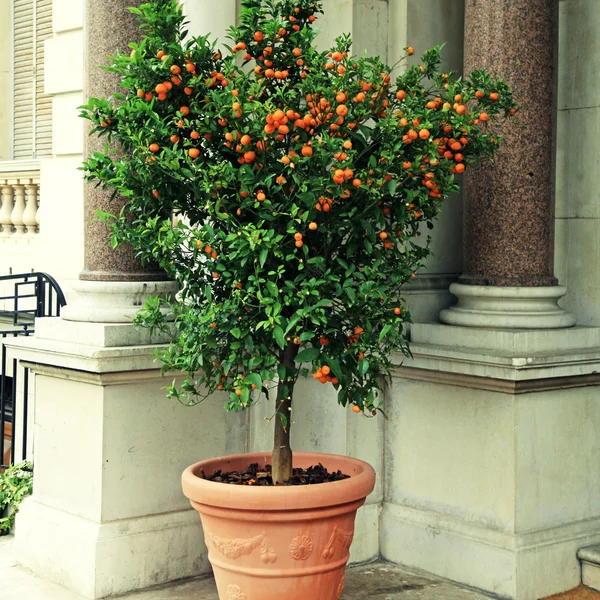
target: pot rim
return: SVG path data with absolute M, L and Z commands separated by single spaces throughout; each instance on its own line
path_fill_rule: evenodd
M 198 476 L 200 469 L 207 471 L 223 468 L 230 463 L 234 469 L 240 462 L 246 466 L 252 463 L 266 464 L 271 462 L 271 452 L 252 453 L 232 455 L 204 460 L 188 467 L 182 474 L 182 485 L 185 496 L 196 504 L 247 510 L 266 511 L 275 511 L 334 506 L 364 499 L 373 491 L 376 477 L 375 471 L 372 466 L 362 460 L 342 455 L 308 452 L 294 452 L 294 465 L 310 466 L 320 462 L 330 470 L 340 470 L 349 475 L 349 479 L 313 485 L 265 487 L 259 486 L 241 486 L 209 481 Z

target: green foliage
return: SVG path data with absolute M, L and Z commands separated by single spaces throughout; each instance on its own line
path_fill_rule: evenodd
M 0 536 L 9 533 L 14 524 L 16 514 L 23 499 L 32 493 L 33 485 L 33 463 L 25 461 L 9 467 L 3 474 L 0 474 Z
M 350 57 L 351 38 L 341 36 L 329 53 L 316 50 L 314 21 L 323 10 L 315 0 L 244 0 L 240 26 L 231 28 L 232 48 L 217 49 L 206 36 L 187 39 L 181 9 L 176 0 L 156 0 L 131 10 L 140 16 L 145 38 L 132 46 L 131 55 L 116 55 L 108 69 L 119 76 L 124 92 L 108 99 L 92 99 L 81 114 L 93 122 L 93 134 L 107 137 L 107 153 L 97 153 L 85 162 L 86 176 L 127 200 L 122 213 L 103 217 L 113 222 L 113 243 L 130 243 L 144 260 L 156 262 L 181 285 L 181 294 L 167 302 L 173 322 L 173 343 L 161 356 L 165 369 L 189 373 L 183 385 L 171 387 L 170 394 L 191 405 L 219 389 L 228 392 L 227 410 L 245 409 L 255 401 L 254 387 L 266 393 L 275 378 L 291 382 L 309 374 L 336 387 L 341 405 L 351 403 L 370 413 L 377 410 L 376 393 L 389 377 L 393 351 L 410 355 L 403 325 L 411 319 L 400 299 L 401 286 L 414 276 L 429 253 L 429 239 L 418 239 L 423 229 L 430 228 L 446 197 L 460 188 L 456 175 L 480 160 L 492 158 L 501 141 L 487 125 L 516 111 L 508 86 L 479 71 L 464 79 L 439 72 L 440 46 L 425 52 L 422 65 L 406 68 L 396 79 L 378 57 Z M 153 299 L 139 315 L 136 322 L 153 329 L 170 330 L 161 313 L 164 303 Z M 282 366 L 282 352 L 290 343 L 300 346 L 294 366 Z

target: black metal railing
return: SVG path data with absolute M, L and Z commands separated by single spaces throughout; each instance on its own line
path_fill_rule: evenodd
M 19 366 L 17 359 L 12 359 L 12 369 L 10 373 L 6 347 L 2 341 L 8 337 L 27 336 L 34 334 L 35 318 L 60 316 L 60 309 L 66 305 L 65 296 L 55 279 L 44 273 L 36 273 L 0 276 L 0 471 L 19 460 L 27 459 L 28 442 L 29 394 L 29 369 Z M 22 403 L 18 402 L 17 394 L 19 390 L 18 383 L 22 380 Z M 21 457 L 17 456 L 17 441 L 20 437 L 21 443 Z M 23 415 L 16 415 L 21 406 Z M 17 427 L 20 422 L 20 431 L 18 436 Z

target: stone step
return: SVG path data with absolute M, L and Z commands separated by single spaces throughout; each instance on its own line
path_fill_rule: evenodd
M 588 587 L 600 592 L 600 544 L 583 548 L 578 551 L 578 557 L 581 562 L 582 568 L 582 583 L 587 587 Z

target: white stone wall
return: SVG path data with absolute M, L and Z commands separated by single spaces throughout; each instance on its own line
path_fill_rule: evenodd
M 559 4 L 559 55 L 556 192 L 556 273 L 561 283 L 567 286 L 567 295 L 563 305 L 574 314 L 581 325 L 600 326 L 600 270 L 598 266 L 600 259 L 600 81 L 598 74 L 600 67 L 600 3 L 596 0 L 561 0 Z
M 76 279 L 83 266 L 83 183 L 82 172 L 78 171 L 83 157 L 83 121 L 79 117 L 77 107 L 83 104 L 83 24 L 84 0 L 53 0 L 53 37 L 45 41 L 45 92 L 53 95 L 53 158 L 41 160 L 40 183 L 40 230 L 38 234 L 0 240 L 0 274 L 44 271 L 56 277 L 68 295 L 71 281 Z M 11 118 L 0 111 L 0 120 Z M 4 145 L 0 134 L 0 146 Z M 5 152 L 0 148 L 0 157 Z

